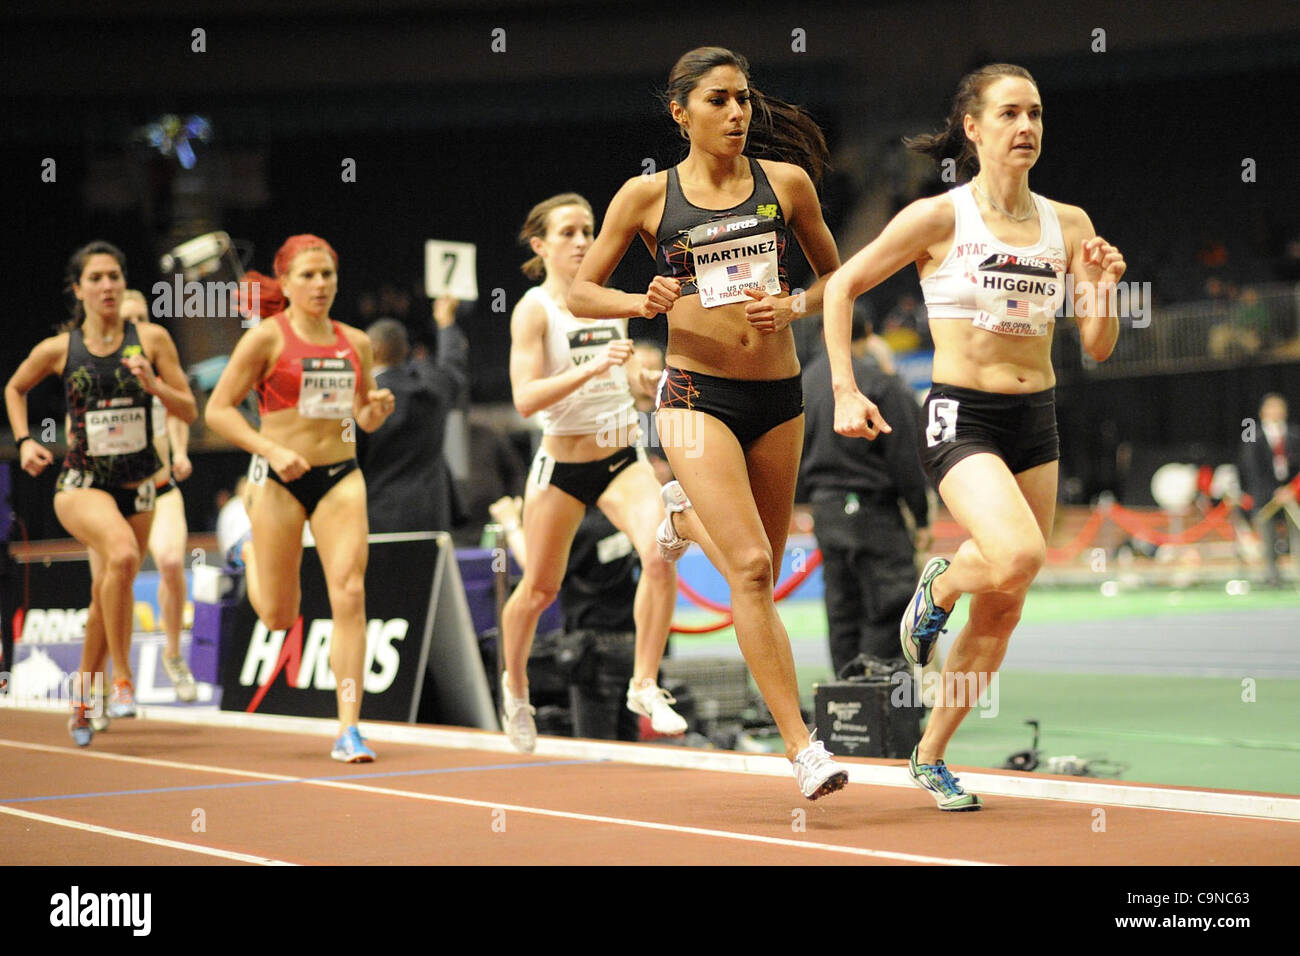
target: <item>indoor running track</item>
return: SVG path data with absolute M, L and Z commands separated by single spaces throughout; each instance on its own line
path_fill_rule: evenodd
M 0 840 L 6 864 L 112 865 L 643 864 L 653 861 L 676 865 L 977 864 L 1287 864 L 1300 858 L 1300 825 L 1295 797 L 1277 797 L 1264 817 L 1120 806 L 1132 785 L 1092 782 L 1084 800 L 989 795 L 982 812 L 941 814 L 927 795 L 911 786 L 856 783 L 816 803 L 805 802 L 772 757 L 749 758 L 661 747 L 596 744 L 582 757 L 582 743 L 543 738 L 536 755 L 510 753 L 500 734 L 379 724 L 362 725 L 380 757 L 375 764 L 346 765 L 329 760 L 330 723 L 262 717 L 252 726 L 214 726 L 198 718 L 173 723 L 165 709 L 115 724 L 84 750 L 72 745 L 62 712 L 0 710 Z M 905 783 L 900 761 L 846 761 L 854 771 Z M 685 765 L 650 765 L 609 758 L 652 752 Z M 747 759 L 763 762 L 763 773 L 699 768 Z M 1232 800 L 1229 795 L 1162 787 L 1162 791 L 1203 801 Z M 457 741 L 451 747 L 418 742 L 421 733 Z M 1042 774 L 974 773 L 1049 782 Z

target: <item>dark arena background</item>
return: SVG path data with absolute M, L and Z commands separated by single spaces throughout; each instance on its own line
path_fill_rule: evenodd
M 57 458 L 37 479 L 24 474 L 5 440 L 0 718 L 0 861 L 17 866 L 67 866 L 42 893 L 90 883 L 114 892 L 113 867 L 207 864 L 963 864 L 1250 867 L 1300 861 L 1300 507 L 1278 509 L 1288 531 L 1268 537 L 1245 516 L 1239 472 L 1266 393 L 1280 393 L 1300 419 L 1300 6 L 1286 2 L 910 2 L 701 4 L 427 0 L 265 0 L 261 3 L 64 0 L 59 4 L 8 3 L 0 16 L 2 255 L 9 298 L 0 362 L 5 377 L 71 313 L 62 274 L 70 252 L 94 238 L 112 241 L 177 345 L 201 410 L 189 441 L 194 472 L 182 485 L 189 531 L 184 646 L 200 686 L 196 703 L 180 704 L 161 666 L 156 567 L 147 559 L 135 587 L 139 719 L 116 723 L 85 750 L 71 746 L 61 688 L 77 668 L 89 591 L 86 555 L 58 523 L 51 501 L 64 444 L 62 387 L 51 377 L 29 394 L 29 423 Z M 692 713 L 687 737 L 604 743 L 573 736 L 558 613 L 545 618 L 534 657 L 533 686 L 555 683 L 533 756 L 516 755 L 501 735 L 495 708 L 498 577 L 508 587 L 487 505 L 521 489 L 540 432 L 513 409 L 509 375 L 510 313 L 529 286 L 517 233 L 534 202 L 566 190 L 587 196 L 599 223 L 624 180 L 678 163 L 687 150 L 658 98 L 674 60 L 697 45 L 726 45 L 749 58 L 753 86 L 805 107 L 825 130 L 832 161 L 819 198 L 843 260 L 861 248 L 907 203 L 951 187 L 900 139 L 940 127 L 960 76 L 985 62 L 1016 62 L 1034 74 L 1044 103 L 1043 152 L 1030 177 L 1034 192 L 1086 208 L 1099 233 L 1124 252 L 1133 297 L 1114 354 L 1100 365 L 1084 353 L 1073 320 L 1058 320 L 1053 348 L 1061 454 L 1057 526 L 997 682 L 953 740 L 947 759 L 986 803 L 983 814 L 938 814 L 906 778 L 906 755 L 829 747 L 851 767 L 848 791 L 816 804 L 796 803 L 780 742 L 736 645 L 725 582 L 696 548 L 680 561 L 682 593 L 661 680 Z M 456 485 L 456 519 L 407 542 L 372 540 L 366 602 L 372 630 L 363 728 L 382 758 L 364 774 L 322 760 L 333 726 L 333 683 L 311 630 L 268 636 L 222 565 L 215 523 L 249 457 L 203 427 L 202 408 L 242 323 L 210 303 L 159 309 L 184 281 L 266 271 L 285 237 L 307 231 L 329 239 L 341 259 L 333 318 L 363 329 L 382 316 L 402 321 L 413 343 L 437 350 L 424 269 L 428 239 L 474 244 L 478 300 L 461 302 L 455 320 L 469 340 L 469 386 L 457 397 L 445 453 Z M 777 587 L 810 726 L 831 674 L 823 584 L 806 489 L 801 488 Z M 1197 890 L 1235 891 L 1255 879 L 1250 868 L 1186 880 L 1162 869 L 1140 880 L 1121 869 L 1058 912 L 1090 930 L 1171 911 L 1145 905 L 1152 894 L 1188 891 L 1183 917 L 1248 918 L 1267 902 L 1197 904 Z M 908 266 L 860 299 L 918 401 L 930 383 L 929 335 L 915 270 Z M 187 241 L 216 234 L 230 247 L 187 275 L 167 256 Z M 637 241 L 608 284 L 644 290 L 654 265 Z M 932 493 L 934 553 L 951 555 L 965 536 Z M 314 556 L 303 565 L 304 617 L 329 614 Z M 820 315 L 793 324 L 804 366 L 823 350 Z M 629 320 L 631 338 L 666 343 L 665 318 Z M 167 893 L 157 870 L 134 869 L 120 884 Z M 987 892 L 1040 892 L 1026 873 Z M 793 285 L 814 281 L 797 251 L 789 269 Z

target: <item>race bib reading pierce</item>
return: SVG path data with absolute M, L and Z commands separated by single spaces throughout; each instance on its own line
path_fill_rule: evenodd
M 780 294 L 782 290 L 779 276 L 778 241 L 773 220 L 763 216 L 736 216 L 705 223 L 689 231 L 688 238 L 695 270 L 695 283 L 703 306 L 707 308 L 750 300 L 745 290 L 754 289 L 770 295 Z
M 345 358 L 303 358 L 298 405 L 299 414 L 306 418 L 344 419 L 352 415 L 355 389 L 355 372 L 351 363 Z

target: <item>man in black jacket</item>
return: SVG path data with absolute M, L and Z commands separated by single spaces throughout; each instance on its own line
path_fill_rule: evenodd
M 853 359 L 855 376 L 860 389 L 874 401 L 893 430 L 871 441 L 837 435 L 834 431 L 834 404 L 828 360 L 824 352 L 806 366 L 802 376 L 806 419 L 801 478 L 813 505 L 814 531 L 822 553 L 831 659 L 836 674 L 860 653 L 887 660 L 899 657 L 898 622 L 913 592 L 916 578 L 915 548 L 928 549 L 930 537 L 927 485 L 919 460 L 917 444 L 918 403 L 900 378 L 884 372 L 869 354 L 870 329 L 864 315 L 855 312 L 853 323 Z M 900 509 L 900 499 L 911 512 L 919 540 L 913 540 Z
M 1253 500 L 1249 515 L 1260 532 L 1268 571 L 1268 585 L 1276 587 L 1281 583 L 1277 565 L 1277 553 L 1282 527 L 1297 514 L 1297 487 L 1300 483 L 1300 429 L 1287 423 L 1287 403 L 1281 394 L 1270 393 L 1262 400 L 1259 416 L 1259 428 L 1252 433 L 1252 441 L 1243 442 L 1240 469 L 1243 489 Z M 1296 545 L 1300 538 L 1293 523 L 1291 529 L 1291 561 L 1294 569 L 1297 560 Z
M 394 319 L 381 319 L 367 329 L 374 354 L 376 387 L 390 389 L 396 398 L 395 410 L 380 428 L 369 434 L 358 432 L 358 459 L 366 480 L 370 529 L 371 533 L 448 530 L 452 522 L 451 475 L 443 455 L 447 416 L 468 382 L 467 362 L 468 344 L 463 332 L 455 325 L 456 300 L 439 298 L 432 308 L 437 329 L 437 360 L 407 360 L 410 351 L 405 327 Z

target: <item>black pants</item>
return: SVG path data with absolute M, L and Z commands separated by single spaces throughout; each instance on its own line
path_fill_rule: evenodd
M 626 707 L 626 694 L 634 669 L 635 634 L 622 632 L 576 631 L 585 638 L 585 651 L 570 679 L 569 691 L 574 736 L 592 739 L 635 741 L 639 739 L 639 719 Z
M 813 497 L 814 532 L 822 553 L 830 651 L 835 673 L 860 653 L 888 660 L 900 656 L 899 622 L 916 586 L 917 573 L 913 546 L 896 499 L 890 500 L 861 496 L 857 513 L 845 513 L 846 496 L 830 498 Z

